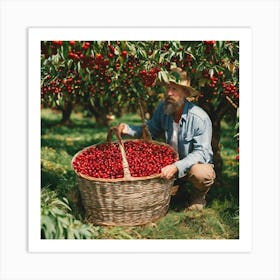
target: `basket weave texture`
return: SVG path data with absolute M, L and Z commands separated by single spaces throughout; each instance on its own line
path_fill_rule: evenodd
M 138 141 L 136 140 L 127 140 L 119 142 L 119 145 L 123 159 L 124 177 L 117 179 L 111 179 L 93 178 L 79 173 L 74 169 L 73 164 L 76 157 L 82 152 L 88 148 L 96 146 L 94 145 L 86 148 L 76 154 L 72 160 L 72 166 L 77 176 L 77 181 L 79 192 L 80 190 L 83 205 L 86 211 L 86 220 L 91 223 L 97 225 L 110 225 L 114 226 L 121 225 L 132 226 L 137 225 L 141 225 L 156 221 L 167 213 L 169 207 L 171 191 L 175 178 L 169 180 L 161 178 L 159 174 L 143 177 L 133 177 L 130 175 L 129 168 L 123 146 L 123 142 L 128 141 Z M 153 141 L 149 141 L 158 145 L 168 145 L 164 143 Z

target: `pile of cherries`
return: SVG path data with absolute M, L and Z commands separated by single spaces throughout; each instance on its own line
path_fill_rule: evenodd
M 96 178 L 108 178 L 112 179 L 121 178 L 124 176 L 123 166 L 121 153 L 119 148 L 119 144 L 115 143 L 103 143 L 105 144 L 100 144 L 89 148 L 81 152 L 75 159 L 73 163 L 73 166 L 76 172 L 80 173 L 84 175 Z
M 123 163 L 120 147 L 118 143 L 105 143 L 94 146 L 88 148 L 83 151 L 77 156 L 73 162 L 73 167 L 75 171 L 83 175 L 95 178 L 110 179 L 124 178 Z M 177 156 L 173 149 L 165 145 L 160 145 L 150 142 L 146 142 L 142 140 L 136 140 L 134 141 L 128 141 L 124 142 L 124 148 L 131 176 L 136 177 L 143 177 L 155 174 L 159 174 L 164 166 L 174 163 L 177 159 Z
M 136 141 L 129 141 L 124 143 L 125 150 L 130 172 L 133 177 L 143 177 L 161 173 L 161 169 L 166 166 L 173 163 L 177 160 L 176 154 L 170 147 L 163 145 L 159 145 L 149 142 L 147 142 L 140 140 Z

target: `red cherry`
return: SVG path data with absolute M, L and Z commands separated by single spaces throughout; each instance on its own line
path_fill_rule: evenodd
M 63 41 L 53 41 L 52 40 L 53 44 L 60 46 L 63 44 Z
M 111 53 L 114 53 L 115 49 L 113 45 L 110 45 L 108 46 Z
M 126 52 L 125 50 L 121 52 L 122 57 L 125 58 L 127 57 L 127 50 Z
M 98 60 L 102 60 L 103 56 L 101 54 L 97 53 L 96 56 L 97 61 Z
M 85 51 L 86 50 L 89 48 L 90 44 L 89 42 L 85 42 L 82 47 Z

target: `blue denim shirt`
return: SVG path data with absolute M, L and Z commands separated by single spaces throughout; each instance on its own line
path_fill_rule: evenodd
M 213 163 L 213 154 L 211 145 L 212 133 L 212 124 L 210 118 L 204 110 L 190 102 L 186 101 L 181 119 L 179 124 L 178 137 L 178 148 L 179 160 L 175 164 L 178 169 L 178 178 L 184 177 L 188 172 L 192 165 L 199 163 Z M 164 134 L 167 144 L 170 144 L 171 139 L 173 132 L 173 115 L 168 115 L 164 113 L 164 102 L 161 102 L 155 111 L 151 120 L 147 121 L 147 125 L 153 139 L 157 138 Z M 129 135 L 139 137 L 142 135 L 142 130 L 141 126 L 133 126 L 129 125 Z

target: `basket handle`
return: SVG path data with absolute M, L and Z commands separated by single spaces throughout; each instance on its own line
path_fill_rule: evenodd
M 129 170 L 129 167 L 123 143 L 120 132 L 119 131 L 117 126 L 114 126 L 110 128 L 107 135 L 107 142 L 111 144 L 113 132 L 116 135 L 119 143 L 119 147 L 121 152 L 123 165 L 124 174 L 124 178 L 127 180 L 132 178 L 131 174 Z
M 117 126 L 114 126 L 110 128 L 107 135 L 107 142 L 111 143 L 112 139 L 113 132 L 115 134 L 120 144 L 123 145 L 123 144 L 122 140 L 121 135 Z
M 140 100 L 139 102 L 140 114 L 142 122 L 142 137 L 144 141 L 151 141 L 152 139 L 151 135 L 149 131 L 146 123 L 145 120 L 143 106 L 143 101 Z M 118 126 L 114 126 L 110 128 L 107 134 L 107 142 L 111 143 L 112 139 L 113 132 L 115 134 L 120 144 L 123 145 L 123 143 L 120 131 L 119 132 Z

